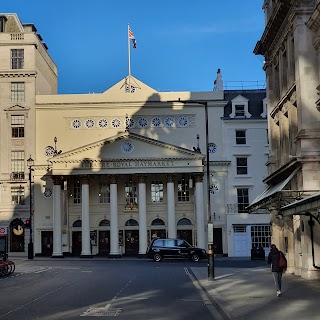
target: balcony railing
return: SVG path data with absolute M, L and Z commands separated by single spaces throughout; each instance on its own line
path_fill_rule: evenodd
M 24 40 L 24 34 L 22 33 L 11 33 L 11 40 Z
M 25 173 L 23 172 L 12 172 L 10 175 L 10 180 L 24 180 L 25 178 Z

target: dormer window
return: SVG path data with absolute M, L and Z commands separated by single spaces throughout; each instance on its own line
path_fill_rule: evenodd
M 5 16 L 0 16 L 0 32 L 4 32 L 5 30 L 5 24 L 6 20 L 7 20 Z
M 266 118 L 267 116 L 267 98 L 264 98 L 262 102 L 263 102 L 263 111 L 260 115 L 261 117 Z
M 251 115 L 248 111 L 248 99 L 240 95 L 238 96 L 232 100 L 232 113 L 230 114 L 230 118 L 250 118 L 251 116 Z
M 245 117 L 245 109 L 244 105 L 235 105 L 235 117 Z

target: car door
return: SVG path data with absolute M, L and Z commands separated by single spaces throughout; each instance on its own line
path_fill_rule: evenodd
M 169 258 L 173 258 L 178 256 L 178 251 L 175 245 L 175 240 L 173 239 L 165 239 L 164 242 L 164 246 L 163 253 L 164 251 L 164 256 Z
M 181 239 L 177 239 L 176 241 L 177 255 L 178 257 L 183 258 L 188 258 L 190 249 L 189 248 L 189 244 L 185 241 Z

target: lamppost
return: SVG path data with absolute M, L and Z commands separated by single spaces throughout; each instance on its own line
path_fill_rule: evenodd
M 32 173 L 33 169 L 32 168 L 34 164 L 34 160 L 30 157 L 27 161 L 27 165 L 29 169 L 29 185 L 30 191 L 29 196 L 30 202 L 29 217 L 30 229 L 30 233 L 28 247 L 28 259 L 33 259 L 34 253 L 33 247 L 32 230 L 32 212 L 33 208 L 32 203 Z
M 207 252 L 208 256 L 208 280 L 214 280 L 214 249 L 213 251 L 214 227 L 213 222 L 211 218 L 211 213 L 210 190 L 210 173 L 209 150 L 209 134 L 208 111 L 208 102 L 199 100 L 179 100 L 172 101 L 167 102 L 171 102 L 190 103 L 203 105 L 205 109 L 205 131 L 206 153 L 206 169 L 207 191 L 207 216 L 208 248 Z

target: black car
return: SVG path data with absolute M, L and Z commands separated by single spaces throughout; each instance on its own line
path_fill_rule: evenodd
M 196 262 L 202 259 L 206 258 L 207 255 L 206 250 L 199 248 L 194 247 L 190 245 L 187 241 L 180 239 L 170 239 L 156 238 L 158 239 L 153 239 L 151 243 L 148 247 L 146 253 L 148 258 L 152 258 L 154 261 L 158 262 L 165 258 L 182 258 L 189 259 Z

